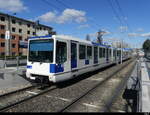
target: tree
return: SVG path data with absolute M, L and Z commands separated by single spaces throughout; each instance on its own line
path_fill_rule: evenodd
M 147 39 L 143 44 L 144 53 L 145 52 L 150 52 L 150 39 Z

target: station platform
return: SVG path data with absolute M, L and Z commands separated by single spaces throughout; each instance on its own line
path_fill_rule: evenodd
M 149 65 L 150 63 L 146 60 L 148 59 L 141 58 L 140 63 L 141 77 L 141 112 L 150 112 L 150 80 L 149 71 L 150 71 L 147 65 Z
M 16 67 L 8 67 L 1 69 L 0 70 L 0 95 L 4 93 L 10 92 L 14 90 L 20 89 L 25 87 L 33 85 L 26 79 L 25 75 L 26 67 L 27 66 L 19 66 L 18 68 Z
M 127 85 L 125 92 L 124 97 L 128 102 L 128 105 L 130 105 L 129 110 L 130 108 L 130 112 L 150 112 L 150 60 L 143 58 L 139 58 L 141 59 L 137 59 L 137 62 L 135 66 L 133 71 L 128 80 Z

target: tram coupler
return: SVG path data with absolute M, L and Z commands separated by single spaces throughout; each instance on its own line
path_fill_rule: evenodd
M 37 76 L 35 79 L 36 83 L 43 84 L 49 84 L 50 83 L 48 78 L 46 77 Z

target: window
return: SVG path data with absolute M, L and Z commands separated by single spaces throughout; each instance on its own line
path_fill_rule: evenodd
M 109 50 L 110 49 L 106 48 L 106 58 L 110 57 L 109 56 Z
M 33 35 L 35 35 L 35 32 L 33 32 Z
M 22 29 L 19 29 L 19 33 L 22 33 Z
M 12 48 L 15 48 L 16 46 L 16 44 L 12 44 Z
M 103 51 L 102 50 L 104 49 L 100 48 L 99 49 L 99 58 L 102 58 L 103 56 Z
M 15 32 L 16 30 L 17 29 L 13 27 L 12 30 L 12 32 Z
M 92 59 L 92 47 L 91 46 L 87 46 L 87 59 Z
M 5 47 L 5 43 L 3 41 L 1 44 L 1 47 Z
M 94 47 L 94 63 L 98 63 L 98 47 Z
M 27 34 L 30 34 L 30 31 L 27 31 Z
M 35 25 L 33 25 L 33 28 L 35 28 Z
M 13 19 L 12 22 L 14 25 L 16 22 L 16 20 Z
M 12 56 L 15 56 L 16 54 L 16 52 L 12 52 Z
M 5 56 L 5 53 L 3 52 L 2 51 L 1 56 Z
M 47 39 L 49 40 L 31 40 L 29 44 L 29 61 L 34 62 L 38 62 L 45 63 L 43 62 L 48 63 L 52 63 L 53 61 L 53 55 L 54 43 L 52 39 Z
M 106 53 L 105 54 L 106 50 L 105 47 L 104 49 L 103 47 L 103 57 L 105 57 Z
M 30 24 L 27 24 L 28 27 L 30 27 Z
M 113 50 L 113 57 L 116 57 L 116 50 Z
M 15 35 L 12 35 L 12 36 L 13 41 L 16 37 Z
M 22 56 L 22 52 L 21 53 L 20 51 L 19 56 Z
M 64 42 L 57 41 L 56 48 L 56 63 L 59 63 L 57 64 L 61 63 L 60 64 L 66 62 L 67 58 L 67 44 Z
M 117 52 L 117 56 L 121 56 L 121 50 L 118 50 Z
M 86 51 L 85 53 L 86 48 L 85 45 L 79 45 L 79 59 L 85 59 L 86 55 Z
M 2 21 L 5 21 L 5 17 L 0 17 L 1 22 Z
M 71 60 L 77 60 L 77 44 L 75 43 L 71 43 Z
M 22 36 L 19 36 L 19 40 L 22 40 Z
M 111 57 L 111 49 L 109 49 L 109 57 Z
M 42 30 L 42 27 L 40 27 L 40 30 Z
M 1 37 L 3 39 L 5 39 L 5 34 L 1 34 L 0 38 Z
M 0 28 L 1 30 L 5 30 L 5 26 L 3 25 L 1 25 Z
M 22 25 L 22 22 L 19 22 L 19 25 Z

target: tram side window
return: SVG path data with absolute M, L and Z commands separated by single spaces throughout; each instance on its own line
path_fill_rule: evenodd
M 116 51 L 117 50 L 113 50 L 113 57 L 115 57 Z
M 92 59 L 92 47 L 91 46 L 87 46 L 87 59 Z
M 106 51 L 104 47 L 103 50 L 103 57 L 105 57 L 106 53 L 105 54 Z
M 64 42 L 57 41 L 56 50 L 56 63 L 63 63 L 67 61 L 67 44 Z
M 86 48 L 85 45 L 79 45 L 79 59 L 85 59 L 86 55 L 86 51 L 85 53 Z
M 102 58 L 103 57 L 103 53 L 102 48 L 99 48 L 99 58 Z
M 109 55 L 111 58 L 111 49 L 109 49 Z
M 94 64 L 97 64 L 98 62 L 98 47 L 94 47 Z
M 121 51 L 119 49 L 117 52 L 117 56 L 121 56 Z

